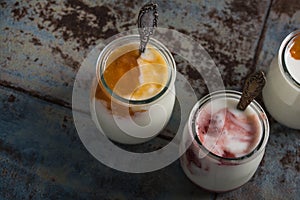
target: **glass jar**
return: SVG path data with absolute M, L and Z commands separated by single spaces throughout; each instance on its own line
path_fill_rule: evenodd
M 139 44 L 139 35 L 128 35 L 116 39 L 111 42 L 103 49 L 98 58 L 96 70 L 97 76 L 92 93 L 92 106 L 94 107 L 95 117 L 99 125 L 98 129 L 113 141 L 125 144 L 136 144 L 145 142 L 156 136 L 165 127 L 169 120 L 174 106 L 175 98 L 175 89 L 174 84 L 176 77 L 176 67 L 174 59 L 168 49 L 160 42 L 155 39 L 151 38 L 147 46 L 145 53 L 136 57 L 140 61 L 136 61 L 129 56 L 130 52 L 138 52 Z M 122 69 L 118 70 L 126 63 L 132 66 L 131 62 L 138 63 L 138 67 L 133 68 L 122 74 L 117 75 Z M 114 61 L 117 66 L 110 75 L 105 77 L 105 72 Z M 120 77 L 113 87 L 109 80 L 116 79 L 116 75 Z M 144 82 L 138 85 L 132 83 L 141 80 L 141 76 Z M 158 70 L 161 67 L 166 67 L 164 73 Z M 144 95 L 135 98 L 141 90 Z M 157 92 L 150 92 L 157 89 Z M 126 95 L 124 95 L 124 90 L 126 90 Z
M 291 33 L 285 38 L 281 44 L 278 54 L 272 61 L 267 75 L 267 81 L 265 86 L 263 90 L 263 100 L 267 110 L 272 116 L 276 120 L 280 123 L 288 127 L 296 129 L 300 129 L 300 58 L 294 58 L 291 53 L 291 49 L 295 43 L 296 40 L 300 40 L 300 29 Z M 300 53 L 298 49 L 298 56 L 300 56 Z M 298 44 L 298 48 L 300 48 L 300 44 Z
M 207 95 L 195 104 L 190 114 L 184 130 L 183 138 L 180 147 L 180 153 L 182 153 L 180 160 L 183 171 L 190 180 L 200 187 L 210 191 L 219 192 L 229 191 L 237 188 L 248 182 L 255 173 L 264 155 L 265 149 L 269 135 L 269 124 L 265 113 L 261 106 L 255 101 L 251 102 L 245 111 L 240 111 L 235 108 L 241 96 L 240 92 L 229 90 L 224 91 L 218 91 Z M 249 128 L 249 124 L 248 117 L 255 129 Z M 184 153 L 181 149 L 187 149 Z M 231 125 L 229 120 L 233 120 Z M 250 129 L 252 132 L 245 131 Z M 214 136 L 215 140 L 211 140 Z M 217 125 L 219 122 L 221 126 Z

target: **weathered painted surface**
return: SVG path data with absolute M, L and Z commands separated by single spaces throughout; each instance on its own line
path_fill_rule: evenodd
M 136 28 L 136 21 L 139 7 L 144 3 L 140 1 L 103 1 L 55 0 L 50 1 L 2 1 L 0 5 L 1 9 L 0 37 L 1 47 L 1 71 L 0 78 L 2 85 L 23 89 L 40 97 L 65 105 L 70 105 L 73 82 L 77 71 L 88 52 L 99 42 L 115 34 L 129 29 Z M 252 1 L 247 3 L 236 1 L 213 1 L 159 1 L 159 27 L 175 29 L 198 40 L 210 54 L 219 68 L 227 86 L 231 88 L 240 88 L 240 82 L 251 70 L 253 59 L 268 6 L 269 1 Z M 190 80 L 197 87 L 200 82 Z M 184 71 L 185 64 L 178 69 Z
M 143 174 L 132 174 L 120 172 L 105 166 L 90 155 L 81 143 L 72 120 L 72 115 L 71 110 L 33 98 L 25 94 L 20 93 L 0 87 L 0 108 L 1 112 L 0 119 L 0 162 L 0 199 L 150 199 L 181 199 L 186 196 L 193 198 L 200 197 L 207 199 L 211 199 L 213 195 L 200 189 L 194 185 L 186 178 L 179 165 L 178 161 L 163 169 L 155 172 Z M 133 146 L 129 148 L 130 151 L 141 152 L 148 152 L 153 151 L 164 146 L 169 141 L 156 138 L 155 139 L 142 145 Z
M 240 199 L 246 196 L 250 199 L 300 199 L 300 131 L 289 129 L 282 126 L 272 119 L 273 118 L 269 115 L 271 129 L 269 142 L 267 147 L 265 156 L 261 166 L 257 172 L 254 179 L 238 190 L 225 194 L 219 194 L 217 199 Z M 270 11 L 257 53 L 258 57 L 255 61 L 255 68 L 267 71 L 272 60 L 276 55 L 283 39 L 291 32 L 300 28 L 300 6 L 299 1 L 289 1 L 273 0 Z
M 281 43 L 288 34 L 295 30 L 300 29 L 300 3 L 296 0 L 292 0 L 288 2 L 280 0 L 273 0 L 268 19 L 266 23 L 265 29 L 261 39 L 261 43 L 258 50 L 257 54 L 260 55 L 256 61 L 257 62 L 256 67 L 259 69 L 263 69 L 267 70 L 272 60 L 277 54 Z
M 198 199 L 207 198 L 230 199 L 299 199 L 300 139 L 300 131 L 288 129 L 280 125 L 270 117 L 271 127 L 270 138 L 264 159 L 254 178 L 240 189 L 224 194 L 211 194 L 198 188 L 187 179 L 181 170 L 178 161 L 163 169 L 156 172 L 136 175 L 123 173 L 111 169 L 101 164 L 88 153 L 78 138 L 72 118 L 71 101 L 73 82 L 82 62 L 93 48 L 100 42 L 118 33 L 135 28 L 138 10 L 146 1 L 98 0 L 54 0 L 50 1 L 30 0 L 5 0 L 0 2 L 0 86 L 0 176 L 0 199 L 187 199 Z M 159 1 L 159 26 L 177 30 L 195 39 L 206 49 L 217 65 L 227 88 L 240 90 L 247 75 L 257 69 L 268 70 L 268 66 L 275 55 L 283 38 L 290 32 L 300 28 L 300 9 L 298 1 L 266 0 L 261 1 L 215 0 Z M 144 145 L 129 147 L 133 152 L 148 151 L 163 147 L 174 134 L 174 127 L 178 122 L 179 110 L 177 105 L 170 123 L 163 135 Z M 195 72 L 186 61 L 175 56 L 179 72 L 188 78 L 198 97 L 207 93 L 207 89 L 200 75 Z

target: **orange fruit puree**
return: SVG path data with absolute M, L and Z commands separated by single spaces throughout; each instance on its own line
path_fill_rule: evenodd
M 145 53 L 140 56 L 139 51 L 136 49 L 121 54 L 121 56 L 115 56 L 105 69 L 103 75 L 103 76 L 108 87 L 116 94 L 126 99 L 135 100 L 144 100 L 152 97 L 159 93 L 164 87 L 168 79 L 168 68 L 166 62 L 160 53 L 154 48 L 151 47 L 146 49 Z M 110 95 L 106 92 L 102 84 L 100 83 L 97 88 L 96 92 L 95 97 L 106 102 L 107 108 L 111 110 L 111 99 Z
M 300 36 L 299 36 L 295 38 L 294 41 L 294 42 L 290 50 L 291 55 L 294 59 L 299 60 L 300 60 Z

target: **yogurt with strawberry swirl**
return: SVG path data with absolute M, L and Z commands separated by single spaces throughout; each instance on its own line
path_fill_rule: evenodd
M 239 187 L 249 181 L 257 169 L 263 157 L 269 134 L 269 127 L 268 120 L 265 113 L 259 104 L 255 101 L 250 104 L 244 112 L 236 109 L 239 100 L 241 95 L 239 92 L 227 90 L 229 91 L 219 91 L 206 96 L 197 103 L 191 112 L 189 120 L 186 125 L 181 145 L 182 149 L 188 149 L 183 154 L 180 160 L 183 170 L 189 179 L 199 186 L 209 191 L 222 192 L 229 191 Z

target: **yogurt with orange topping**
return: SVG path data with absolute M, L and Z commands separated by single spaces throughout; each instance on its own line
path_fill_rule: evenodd
M 279 50 L 278 56 L 275 57 L 271 63 L 267 77 L 267 81 L 265 86 L 263 90 L 263 98 L 265 105 L 267 109 L 274 119 L 282 124 L 295 129 L 300 129 L 300 30 L 293 32 L 286 37 L 282 43 Z
M 139 47 L 139 35 L 131 35 L 116 39 L 106 46 L 100 54 L 97 64 L 97 74 L 98 78 L 92 93 L 92 104 L 95 109 L 94 119 L 99 125 L 99 129 L 110 139 L 116 142 L 127 144 L 135 144 L 145 142 L 156 136 L 165 126 L 169 121 L 173 108 L 175 100 L 175 90 L 174 85 L 176 73 L 176 68 L 174 60 L 171 54 L 163 44 L 156 40 L 151 39 L 144 53 L 140 54 L 138 49 Z

